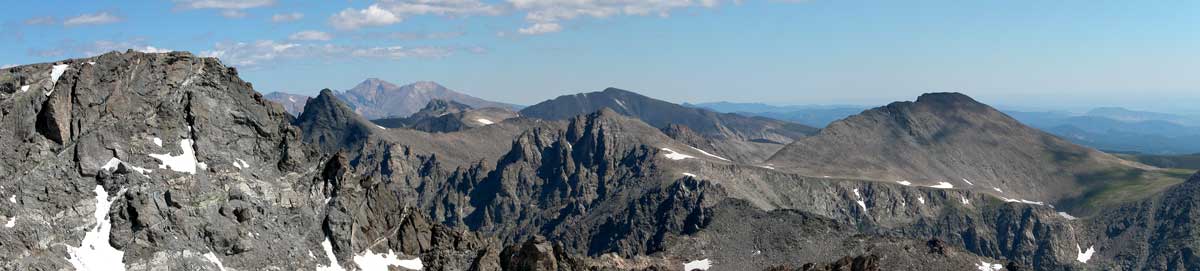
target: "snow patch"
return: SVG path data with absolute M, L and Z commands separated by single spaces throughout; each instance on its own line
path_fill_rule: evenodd
M 490 120 L 482 118 L 479 118 L 475 120 L 484 125 L 489 125 L 494 124 L 494 122 Z
M 288 99 L 289 101 L 294 103 L 295 102 L 297 101 L 293 98 L 295 97 L 288 97 Z
M 101 168 L 101 170 L 110 171 L 114 170 L 119 166 L 121 162 L 118 158 L 114 157 L 107 161 Z
M 662 148 L 661 150 L 668 152 L 669 153 L 663 154 L 668 158 L 674 160 L 680 160 L 690 158 L 695 158 L 695 157 L 688 155 L 676 152 L 668 148 Z
M 902 180 L 903 181 L 899 181 L 896 183 L 902 184 L 900 185 L 911 186 L 912 183 L 911 182 Z
M 10 217 L 8 221 L 4 226 L 6 228 L 11 228 L 15 226 L 16 217 L 14 216 L 15 217 Z
M 859 189 L 853 189 L 852 191 L 855 196 L 855 197 L 859 199 L 855 202 L 862 208 L 863 212 L 867 212 L 867 208 L 863 199 L 862 201 L 862 197 L 858 190 Z
M 324 266 L 317 266 L 316 271 L 346 271 L 339 263 L 334 252 L 330 241 L 327 236 L 323 242 L 322 241 L 322 246 L 325 252 L 326 256 L 330 260 L 330 265 Z
M 775 170 L 776 168 L 773 167 L 768 165 L 760 165 L 757 167 L 759 167 L 767 169 Z
M 242 159 L 239 158 L 232 164 L 236 167 L 240 169 L 244 169 L 249 168 L 249 164 Z
M 993 187 L 993 191 L 994 190 L 1000 193 L 1004 193 L 1003 192 L 1000 188 L 996 187 Z
M 20 89 L 21 92 L 27 92 L 29 90 L 30 86 L 28 85 L 23 85 Z
M 17 202 L 16 200 L 16 196 L 14 195 L 12 195 L 9 197 L 9 201 L 12 203 L 16 203 Z
M 1068 220 L 1074 220 L 1079 219 L 1065 212 L 1057 212 L 1058 215 Z
M 973 187 L 973 183 L 968 180 L 969 179 L 963 178 L 962 177 L 962 181 L 968 184 L 968 185 L 972 185 Z
M 1038 206 L 1044 205 L 1044 202 L 1040 202 L 1027 200 L 1021 199 L 1011 199 L 1000 197 L 1006 202 L 1012 202 L 1028 204 L 1035 205 L 1040 205 Z
M 683 175 L 694 178 L 696 177 L 696 175 L 691 173 L 685 172 L 681 174 Z
M 147 175 L 147 174 L 152 172 L 151 170 L 143 168 L 130 165 L 122 161 L 115 157 L 113 157 L 102 166 L 100 170 L 108 171 L 112 171 L 116 169 L 119 165 L 123 164 L 129 169 L 139 173 L 143 175 Z
M 387 130 L 387 128 L 379 125 L 375 125 L 376 127 L 383 130 Z
M 683 271 L 704 270 L 708 270 L 711 266 L 711 261 L 708 259 L 704 259 L 702 260 L 692 261 L 684 264 Z
M 725 158 L 711 154 L 703 150 L 694 147 L 688 146 L 695 150 L 705 155 L 722 160 L 727 162 L 731 160 L 729 160 Z
M 162 140 L 160 139 L 161 138 L 156 137 L 152 138 L 152 142 L 159 147 L 162 147 Z
M 178 156 L 173 156 L 168 153 L 164 154 L 148 154 L 153 158 L 157 159 L 161 161 L 160 169 L 170 169 L 174 171 L 187 173 L 191 174 L 195 174 L 197 165 L 197 161 L 195 155 L 193 147 L 193 141 L 189 139 L 183 139 L 179 142 L 182 149 L 182 154 Z
M 222 271 L 226 271 L 226 270 L 219 258 L 214 253 L 210 251 L 209 253 L 203 255 L 205 259 L 214 264 L 218 267 L 218 270 Z
M 390 249 L 387 254 L 377 254 L 369 250 L 363 252 L 363 254 L 354 256 L 353 260 L 362 271 L 385 271 L 389 270 L 389 266 L 397 266 L 413 270 L 419 270 L 423 269 L 423 264 L 420 258 L 416 258 L 408 260 L 400 260 L 396 254 Z
M 111 226 L 111 221 L 107 215 L 114 200 L 108 200 L 108 194 L 102 186 L 97 185 L 95 189 L 96 197 L 95 211 L 93 215 L 97 222 L 96 226 L 85 234 L 80 247 L 67 247 L 69 256 L 68 261 L 76 270 L 126 270 L 122 261 L 124 252 L 113 248 L 109 242 Z
M 1092 256 L 1095 251 L 1094 246 L 1090 246 L 1088 250 L 1085 251 L 1081 250 L 1080 246 L 1077 243 L 1077 252 L 1078 250 L 1077 261 L 1078 261 L 1082 263 L 1086 263 Z
M 992 264 L 985 261 L 981 261 L 979 265 L 976 266 L 977 270 L 982 271 L 999 271 L 1003 269 L 1003 265 L 999 264 Z
M 54 65 L 52 68 L 51 75 L 51 79 L 53 83 L 56 83 L 57 81 L 61 76 L 67 69 L 70 66 L 66 64 L 62 64 L 58 65 Z
M 964 196 L 960 196 L 960 197 L 962 204 L 967 205 L 971 204 L 970 203 L 968 199 Z
M 621 107 L 627 110 L 629 110 L 628 109 L 624 103 L 620 100 L 615 98 L 613 100 Z
M 89 62 L 85 62 L 89 65 L 94 65 L 97 63 L 93 61 L 87 61 Z
M 939 182 L 938 185 L 931 186 L 929 186 L 933 188 L 946 189 L 951 189 L 955 187 L 950 183 L 948 182 Z

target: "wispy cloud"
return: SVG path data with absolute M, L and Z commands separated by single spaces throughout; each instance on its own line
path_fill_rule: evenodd
M 176 8 L 181 9 L 211 9 L 236 10 L 270 6 L 275 4 L 276 0 L 175 0 Z
M 219 15 L 228 18 L 245 18 L 248 14 L 243 10 L 247 9 L 271 6 L 275 4 L 276 0 L 174 0 L 176 10 L 211 9 L 220 10 Z
M 499 15 L 504 11 L 502 7 L 485 3 L 477 0 L 383 0 L 378 3 L 373 4 L 364 9 L 346 9 L 332 16 L 329 20 L 333 27 L 340 30 L 354 30 L 366 27 L 380 26 L 398 23 L 410 16 L 427 15 L 458 17 L 477 15 Z
M 708 0 L 647 0 L 635 1 L 613 0 L 580 1 L 562 0 L 507 0 L 514 10 L 525 13 L 524 19 L 529 25 L 517 30 L 519 34 L 534 35 L 558 32 L 563 29 L 562 23 L 579 18 L 606 18 L 618 16 L 646 16 L 653 15 L 663 17 L 669 17 L 671 12 L 680 9 L 698 7 L 712 8 L 718 6 L 723 2 L 741 3 L 740 1 Z
M 100 13 L 84 14 L 66 19 L 63 23 L 63 25 L 69 27 L 87 25 L 96 25 L 116 23 L 125 20 L 121 17 L 107 12 L 98 12 Z
M 490 3 L 477 0 L 383 0 L 361 9 L 349 8 L 334 14 L 329 20 L 330 24 L 338 30 L 355 30 L 363 28 L 389 25 L 403 22 L 406 18 L 421 15 L 433 15 L 450 17 L 483 16 L 494 16 L 508 14 L 521 14 L 527 25 L 517 28 L 514 33 L 526 35 L 536 35 L 559 32 L 565 29 L 568 22 L 582 18 L 605 18 L 625 16 L 652 16 L 669 17 L 672 12 L 690 8 L 714 8 L 726 3 L 740 4 L 743 0 L 554 0 L 507 0 L 503 3 Z
M 304 13 L 295 12 L 290 13 L 281 13 L 272 15 L 271 20 L 272 22 L 279 23 L 298 21 L 304 17 Z
M 246 68 L 259 68 L 287 61 L 302 59 L 308 60 L 319 59 L 328 60 L 354 58 L 396 60 L 414 58 L 438 58 L 451 56 L 459 52 L 478 53 L 483 53 L 487 50 L 480 47 L 432 46 L 352 46 L 328 44 L 308 44 L 279 42 L 271 40 L 261 40 L 253 42 L 229 42 L 217 43 L 212 50 L 203 51 L 200 55 L 208 57 L 216 57 L 220 59 L 226 64 Z
M 460 37 L 466 34 L 466 32 L 456 31 L 450 31 L 448 32 L 372 32 L 356 33 L 350 36 L 352 38 L 362 40 L 397 40 L 401 41 L 424 40 L 431 40 L 450 39 Z
M 295 33 L 289 36 L 289 40 L 298 41 L 328 41 L 332 39 L 332 35 L 328 33 L 319 31 L 311 30 L 306 30 Z

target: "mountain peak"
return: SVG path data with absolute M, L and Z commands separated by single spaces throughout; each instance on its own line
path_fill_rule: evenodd
M 927 93 L 920 95 L 915 102 L 919 104 L 946 105 L 960 106 L 967 105 L 982 105 L 982 104 L 970 97 L 964 94 L 955 92 L 937 92 L 933 93 Z
M 375 78 L 369 78 L 353 88 L 335 95 L 367 119 L 396 118 L 408 117 L 417 112 L 428 104 L 432 99 L 440 99 L 452 101 L 467 105 L 473 108 L 481 108 L 490 107 L 512 109 L 513 105 L 489 101 L 454 91 L 432 81 L 420 81 L 400 86 Z

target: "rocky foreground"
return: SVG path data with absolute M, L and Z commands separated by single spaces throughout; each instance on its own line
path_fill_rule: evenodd
M 679 125 L 654 126 L 611 109 L 546 120 L 515 118 L 464 130 L 431 132 L 378 126 L 361 117 L 329 91 L 308 101 L 299 118 L 289 115 L 281 105 L 266 100 L 220 61 L 180 52 L 156 54 L 116 52 L 88 58 L 0 69 L 0 177 L 0 270 L 783 270 L 1200 270 L 1196 255 L 1200 176 L 1088 217 L 1076 218 L 1043 202 L 1013 200 L 982 190 L 861 178 L 827 177 L 723 155 L 758 152 L 723 150 L 699 142 L 731 142 Z M 785 164 L 786 155 L 774 155 L 771 161 Z

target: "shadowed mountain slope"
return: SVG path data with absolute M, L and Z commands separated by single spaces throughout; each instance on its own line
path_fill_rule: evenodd
M 735 139 L 743 141 L 762 141 L 784 143 L 815 133 L 815 128 L 799 124 L 758 117 L 747 117 L 735 114 L 719 113 L 705 109 L 691 108 L 651 98 L 629 91 L 609 87 L 603 91 L 561 96 L 526 108 L 520 111 L 522 116 L 555 120 L 567 119 L 572 117 L 597 111 L 603 108 L 608 108 L 618 113 L 636 118 L 653 126 L 661 129 L 673 124 L 683 125 L 705 137 L 720 139 Z

